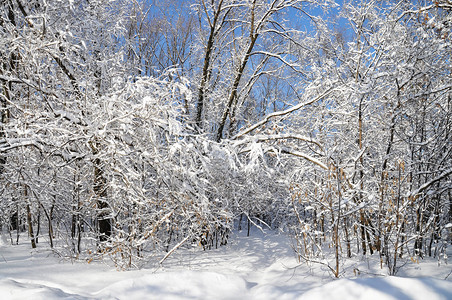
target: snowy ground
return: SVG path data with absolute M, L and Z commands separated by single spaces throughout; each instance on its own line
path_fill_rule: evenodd
M 345 278 L 338 280 L 333 279 L 330 273 L 325 267 L 318 265 L 298 265 L 291 250 L 290 242 L 286 237 L 272 233 L 264 234 L 256 232 L 249 238 L 239 234 L 234 236 L 230 245 L 213 251 L 191 250 L 178 251 L 164 263 L 163 267 L 124 272 L 119 272 L 106 263 L 97 263 L 71 262 L 60 259 L 42 245 L 36 250 L 31 250 L 28 244 L 13 246 L 0 245 L 0 299 L 252 299 L 428 299 L 452 299 L 452 275 L 443 280 L 452 270 L 452 265 L 443 264 L 438 267 L 438 262 L 408 263 L 399 272 L 400 277 L 385 277 L 386 269 L 381 269 L 369 259 L 346 263 L 343 267 Z

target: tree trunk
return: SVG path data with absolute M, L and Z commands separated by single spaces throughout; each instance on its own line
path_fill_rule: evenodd
M 349 235 L 348 226 L 348 218 L 345 218 L 344 221 L 345 238 L 346 242 L 347 252 L 347 257 L 350 258 L 351 258 L 352 254 L 351 253 L 351 243 Z
M 251 224 L 250 217 L 248 214 L 247 219 L 247 237 L 251 236 L 250 235 L 250 230 Z
M 41 228 L 41 223 L 40 225 L 41 218 L 41 214 L 39 209 L 38 208 L 37 223 L 37 228 L 36 232 L 35 241 L 37 243 L 39 243 L 39 236 Z
M 230 122 L 233 124 L 235 116 L 229 113 L 233 110 L 235 115 L 235 107 L 237 104 L 237 99 L 238 95 L 237 90 L 246 67 L 250 57 L 259 34 L 256 30 L 254 22 L 255 12 L 255 5 L 256 1 L 254 1 L 251 13 L 251 25 L 249 41 L 248 47 L 243 58 L 240 62 L 240 64 L 236 74 L 235 74 L 233 82 L 225 109 L 220 120 L 216 136 L 216 140 L 218 143 L 222 139 L 223 133 L 224 128 L 228 117 L 230 114 Z
M 363 255 L 366 255 L 367 253 L 366 238 L 366 234 L 364 216 L 364 214 L 361 209 L 360 212 L 360 225 L 361 241 L 362 251 Z
M 111 217 L 109 211 L 107 185 L 107 180 L 105 177 L 101 159 L 96 157 L 94 160 L 94 179 L 93 190 L 97 200 L 96 204 L 97 204 L 98 213 L 97 218 L 99 234 L 99 241 L 103 242 L 108 240 L 112 233 L 112 226 Z M 94 140 L 91 144 L 94 156 L 95 155 L 99 154 L 99 150 L 98 150 L 100 146 L 98 142 Z
M 100 241 L 107 241 L 111 235 L 112 231 L 111 218 L 109 215 L 108 208 L 107 197 L 106 180 L 104 176 L 103 171 L 100 166 L 100 160 L 96 158 L 94 174 L 95 173 L 94 191 L 97 197 L 97 207 L 100 211 L 98 215 L 99 237 Z
M 36 244 L 34 234 L 33 232 L 32 217 L 30 206 L 28 203 L 26 207 L 27 211 L 27 216 L 28 230 L 29 236 L 31 240 L 31 242 L 32 248 L 36 248 Z
M 220 0 L 217 9 L 214 13 L 213 21 L 210 25 L 210 31 L 205 53 L 204 60 L 201 82 L 198 91 L 198 95 L 196 111 L 195 122 L 197 130 L 201 130 L 203 126 L 202 120 L 202 116 L 204 107 L 205 92 L 207 84 L 209 77 L 211 61 L 214 45 L 215 39 L 224 23 L 226 15 L 229 13 L 230 9 L 227 10 L 221 19 L 221 14 L 223 10 L 222 6 L 224 0 Z

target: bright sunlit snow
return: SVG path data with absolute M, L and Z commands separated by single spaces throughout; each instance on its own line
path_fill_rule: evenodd
M 43 244 L 35 250 L 30 250 L 29 244 L 23 244 L 16 246 L 5 246 L 5 240 L 0 248 L 0 299 L 253 299 L 429 299 L 452 299 L 452 275 L 445 279 L 452 270 L 450 265 L 443 264 L 439 266 L 437 261 L 425 261 L 421 264 L 413 263 L 405 266 L 399 271 L 402 277 L 386 277 L 386 269 L 378 268 L 377 257 L 364 258 L 360 261 L 347 262 L 343 265 L 345 278 L 336 280 L 327 269 L 319 265 L 298 264 L 293 254 L 289 240 L 285 236 L 269 232 L 265 234 L 255 231 L 249 238 L 240 233 L 235 234 L 230 245 L 209 251 L 203 251 L 199 249 L 183 250 L 176 252 L 159 267 L 150 266 L 142 270 L 121 272 L 116 270 L 106 262 L 91 262 L 69 261 L 48 250 Z

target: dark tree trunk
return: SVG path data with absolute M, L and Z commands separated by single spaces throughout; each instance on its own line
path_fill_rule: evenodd
M 16 211 L 12 214 L 10 218 L 11 230 L 19 230 L 19 211 L 18 207 L 17 207 Z
M 223 5 L 223 0 L 220 0 L 214 14 L 213 20 L 210 26 L 210 31 L 205 53 L 201 81 L 198 91 L 198 95 L 196 111 L 195 122 L 197 130 L 201 131 L 203 125 L 202 120 L 202 116 L 204 108 L 205 96 L 206 87 L 210 76 L 211 61 L 214 47 L 215 39 L 225 22 L 225 19 L 231 9 L 227 9 L 224 15 L 222 17 Z
M 98 220 L 99 238 L 100 241 L 107 241 L 112 234 L 112 230 L 111 217 L 109 213 L 109 206 L 107 200 L 108 195 L 107 190 L 107 182 L 103 172 L 101 164 L 101 160 L 97 157 L 94 164 L 94 192 L 97 198 L 97 207 L 99 211 L 97 222 Z
M 250 235 L 250 231 L 251 223 L 250 218 L 248 215 L 247 222 L 247 237 L 251 236 Z
M 40 225 L 41 219 L 41 215 L 39 210 L 38 209 L 37 223 L 37 227 L 35 239 L 36 244 L 37 243 L 40 241 L 38 241 L 41 228 L 41 223 Z

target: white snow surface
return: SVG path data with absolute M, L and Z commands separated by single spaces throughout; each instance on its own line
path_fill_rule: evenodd
M 184 249 L 175 253 L 159 267 L 151 266 L 140 270 L 130 271 L 117 271 L 109 261 L 88 263 L 81 261 L 70 261 L 61 258 L 49 249 L 45 243 L 40 243 L 37 249 L 32 249 L 26 242 L 15 246 L 6 245 L 6 240 L 0 241 L 0 299 L 165 299 L 341 299 L 420 299 L 425 300 L 452 299 L 452 275 L 448 276 L 452 270 L 452 266 L 442 263 L 439 267 L 437 259 L 420 263 L 413 262 L 405 264 L 399 272 L 400 277 L 386 276 L 386 268 L 381 269 L 375 258 L 369 257 L 352 260 L 341 265 L 343 279 L 334 279 L 326 267 L 318 264 L 298 264 L 295 258 L 288 238 L 281 234 L 253 232 L 249 238 L 242 233 L 234 234 L 229 245 L 209 251 L 203 251 L 199 249 Z

